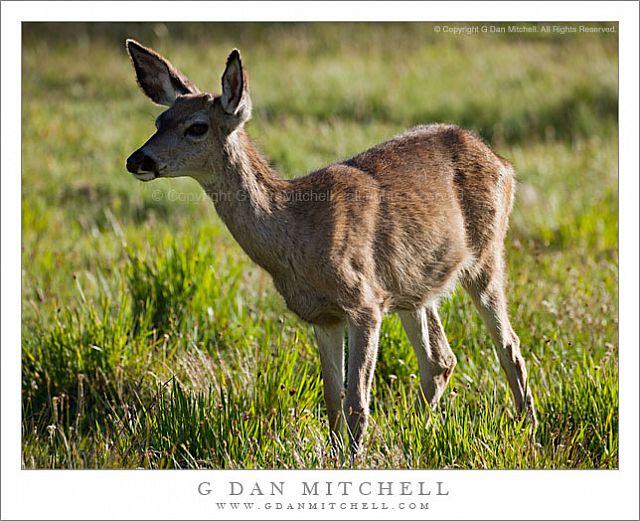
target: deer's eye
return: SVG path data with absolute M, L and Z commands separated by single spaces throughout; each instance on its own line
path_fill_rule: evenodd
M 206 124 L 201 123 L 197 123 L 188 127 L 186 131 L 186 135 L 195 136 L 201 136 L 205 134 L 208 130 L 208 125 Z

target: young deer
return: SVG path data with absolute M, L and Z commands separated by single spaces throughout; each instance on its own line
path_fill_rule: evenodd
M 267 271 L 290 309 L 314 327 L 319 347 L 326 405 L 334 443 L 341 444 L 346 416 L 352 458 L 359 452 L 367 423 L 369 402 L 382 316 L 397 311 L 418 359 L 422 392 L 428 405 L 434 407 L 442 394 L 456 364 L 437 312 L 438 302 L 459 280 L 472 298 L 492 336 L 518 408 L 535 425 L 535 411 L 517 335 L 513 331 L 507 313 L 503 244 L 513 200 L 514 176 L 512 166 L 471 133 L 452 125 L 422 125 L 353 157 L 300 178 L 286 180 L 278 176 L 254 146 L 243 128 L 252 113 L 246 73 L 237 50 L 230 53 L 222 79 L 222 92 L 219 96 L 203 92 L 160 55 L 132 40 L 126 41 L 140 87 L 153 102 L 170 107 L 156 119 L 157 132 L 127 159 L 127 170 L 144 182 L 160 177 L 190 176 L 197 180 L 213 201 L 218 214 L 249 257 Z M 349 328 L 348 374 L 344 393 L 344 327 Z

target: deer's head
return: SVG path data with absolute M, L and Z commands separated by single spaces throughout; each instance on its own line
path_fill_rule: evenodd
M 222 79 L 222 94 L 218 96 L 200 90 L 167 60 L 151 49 L 145 47 L 130 39 L 125 43 L 134 66 L 138 83 L 143 91 L 154 103 L 168 107 L 156 120 L 156 132 L 137 150 L 127 160 L 126 169 L 144 182 L 160 177 L 191 176 L 197 178 L 211 172 L 222 159 L 226 140 L 249 119 L 251 114 L 251 102 L 248 89 L 247 76 L 243 68 L 238 50 L 234 49 L 229 55 Z

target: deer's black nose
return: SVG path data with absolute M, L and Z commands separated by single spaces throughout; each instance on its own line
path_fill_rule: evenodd
M 150 157 L 144 153 L 142 149 L 139 149 L 130 156 L 127 160 L 126 167 L 129 172 L 134 174 L 143 173 L 157 173 L 158 170 L 156 162 Z

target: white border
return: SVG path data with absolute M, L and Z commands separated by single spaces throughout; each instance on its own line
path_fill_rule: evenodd
M 431 511 L 358 511 L 349 517 L 377 519 L 396 517 L 502 519 L 523 518 L 638 519 L 638 148 L 638 4 L 625 2 L 580 3 L 494 2 L 431 3 L 415 2 L 328 2 L 245 2 L 238 4 L 231 2 L 127 2 L 80 3 L 75 2 L 2 3 L 2 94 L 1 219 L 2 261 L 1 265 L 2 457 L 2 519 L 165 519 L 229 517 L 231 511 L 219 512 L 212 507 L 213 499 L 197 495 L 196 488 L 199 481 L 211 481 L 216 489 L 231 481 L 291 481 L 287 500 L 296 501 L 296 484 L 303 480 L 402 481 L 444 481 L 451 493 L 447 498 L 433 498 Z M 226 471 L 20 471 L 20 265 L 21 228 L 20 199 L 20 130 L 21 21 L 71 20 L 114 21 L 147 20 L 151 15 L 154 20 L 179 21 L 281 20 L 366 21 L 414 20 L 435 21 L 533 20 L 602 21 L 619 20 L 620 36 L 620 344 L 620 471 L 278 471 L 242 472 Z M 342 517 L 340 511 L 260 511 L 261 519 Z M 252 513 L 239 511 L 236 518 L 251 517 Z

